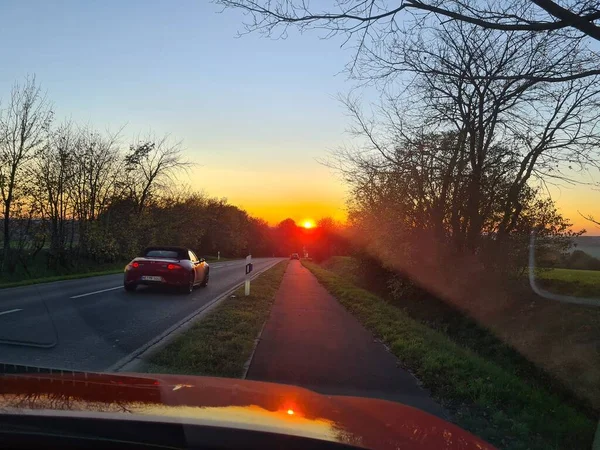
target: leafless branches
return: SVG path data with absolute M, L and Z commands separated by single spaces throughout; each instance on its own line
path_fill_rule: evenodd
M 580 216 L 589 221 L 595 224 L 600 226 L 600 221 L 596 219 L 595 218 L 594 216 L 587 214 L 589 215 L 585 215 L 580 212 L 579 211 Z
M 571 66 L 569 71 L 543 74 L 530 73 L 498 74 L 505 79 L 524 78 L 540 81 L 559 82 L 600 74 L 597 52 L 589 50 L 585 38 L 600 40 L 600 28 L 595 24 L 600 18 L 600 3 L 596 0 L 566 0 L 559 3 L 546 0 L 511 0 L 507 1 L 477 0 L 400 0 L 390 5 L 383 0 L 332 1 L 325 7 L 316 7 L 303 0 L 258 1 L 254 0 L 216 0 L 225 8 L 237 8 L 245 12 L 247 19 L 244 24 L 244 32 L 258 32 L 269 36 L 286 37 L 290 25 L 302 31 L 309 29 L 325 30 L 325 36 L 344 35 L 346 42 L 353 40 L 356 50 L 355 56 L 348 66 L 351 75 L 361 78 L 365 75 L 357 68 L 361 60 L 367 60 L 374 54 L 378 54 L 382 48 L 392 46 L 402 34 L 411 35 L 417 29 L 438 28 L 447 24 L 459 22 L 483 30 L 543 36 L 562 48 L 585 47 L 589 57 L 586 64 Z
M 154 135 L 149 135 L 142 139 L 138 138 L 137 142 L 131 145 L 129 152 L 124 159 L 124 167 L 128 177 L 127 185 L 131 196 L 135 199 L 139 212 L 142 212 L 148 200 L 157 189 L 164 188 L 168 182 L 172 182 L 174 178 L 179 172 L 187 170 L 192 164 L 183 158 L 181 142 L 171 142 L 169 134 L 157 139 Z
M 27 166 L 43 147 L 45 140 L 53 115 L 52 110 L 48 101 L 36 82 L 35 77 L 27 77 L 23 84 L 15 83 L 5 108 L 0 109 L 0 189 L 4 210 L 3 215 L 4 247 L 3 268 L 9 264 L 11 256 L 10 250 L 11 246 L 10 222 L 13 203 L 25 178 L 23 174 Z
M 505 33 L 484 29 L 462 22 L 450 22 L 435 28 L 415 28 L 413 34 L 400 36 L 397 40 L 370 53 L 362 70 L 366 77 L 383 77 L 389 83 L 397 78 L 407 86 L 398 97 L 389 94 L 373 117 L 366 117 L 356 102 L 346 99 L 345 103 L 354 123 L 350 133 L 359 138 L 359 149 L 338 154 L 338 164 L 354 191 L 357 210 L 376 210 L 382 205 L 395 205 L 398 223 L 414 229 L 433 230 L 442 241 L 451 236 L 458 248 L 479 249 L 481 237 L 487 233 L 507 236 L 519 228 L 524 210 L 535 204 L 530 182 L 537 177 L 546 182 L 565 179 L 565 171 L 598 168 L 600 141 L 600 83 L 597 77 L 580 78 L 560 83 L 550 83 L 541 79 L 568 70 L 582 55 L 557 47 L 544 35 Z
M 468 2 L 457 0 L 446 1 L 434 0 L 404 0 L 388 6 L 386 2 L 376 0 L 342 1 L 330 3 L 329 10 L 318 10 L 309 8 L 309 2 L 302 0 L 257 1 L 251 0 L 216 0 L 226 8 L 240 8 L 248 14 L 251 20 L 246 23 L 246 30 L 270 33 L 279 25 L 298 24 L 301 28 L 311 27 L 328 29 L 334 32 L 355 32 L 361 28 L 361 24 L 371 24 L 382 21 L 393 21 L 400 12 L 409 11 L 432 14 L 444 19 L 460 21 L 484 28 L 506 31 L 527 31 L 544 32 L 571 28 L 600 41 L 600 29 L 595 23 L 600 17 L 600 9 L 598 1 L 582 0 L 570 0 L 559 2 L 547 0 L 513 0 L 501 2 L 493 1 Z

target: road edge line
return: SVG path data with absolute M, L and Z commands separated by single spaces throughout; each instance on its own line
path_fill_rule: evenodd
M 102 372 L 135 372 L 135 368 L 144 363 L 141 359 L 148 356 L 168 344 L 182 333 L 207 314 L 214 307 L 227 298 L 240 287 L 245 283 L 242 281 L 223 294 L 204 305 L 175 324 L 137 349 L 120 359 L 115 363 L 108 367 Z M 257 272 L 250 277 L 251 280 L 257 277 L 281 261 L 279 259 L 272 264 Z

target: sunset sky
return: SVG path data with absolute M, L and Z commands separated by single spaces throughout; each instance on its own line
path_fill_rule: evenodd
M 273 224 L 290 216 L 298 222 L 328 216 L 343 220 L 345 190 L 337 175 L 318 161 L 351 139 L 345 132 L 348 122 L 344 109 L 334 97 L 351 87 L 342 71 L 351 54 L 350 49 L 340 48 L 341 40 L 321 40 L 317 33 L 293 34 L 284 40 L 272 40 L 253 35 L 236 38 L 236 32 L 241 29 L 242 15 L 231 10 L 219 15 L 217 5 L 203 1 L 171 1 L 85 2 L 65 0 L 57 3 L 42 1 L 15 2 L 2 6 L 3 26 L 0 30 L 3 46 L 3 69 L 0 73 L 0 97 L 6 97 L 13 82 L 34 73 L 56 106 L 56 119 L 71 118 L 77 122 L 115 131 L 125 125 L 122 135 L 125 144 L 135 135 L 151 130 L 159 134 L 168 133 L 183 141 L 190 159 L 197 163 L 186 182 L 209 195 L 224 198 Z M 584 225 L 576 210 L 600 215 L 600 193 L 581 187 L 555 192 L 560 208 L 579 226 Z M 584 224 L 588 230 L 600 235 L 600 228 Z

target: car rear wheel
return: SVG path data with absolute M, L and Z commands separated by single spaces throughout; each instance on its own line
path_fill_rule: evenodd
M 125 283 L 124 286 L 125 291 L 129 292 L 133 292 L 136 290 L 137 286 L 135 283 Z
M 195 281 L 193 273 L 191 274 L 190 274 L 188 283 L 184 286 L 181 289 L 182 293 L 185 294 L 191 294 L 193 291 Z
M 202 287 L 206 287 L 209 281 L 209 270 L 207 270 L 205 274 L 204 280 L 203 281 L 200 286 Z

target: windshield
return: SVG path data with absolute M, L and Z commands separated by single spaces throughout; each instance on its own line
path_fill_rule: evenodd
M 170 258 L 174 259 L 178 258 L 181 254 L 177 251 L 167 250 L 150 250 L 145 252 L 144 256 L 146 257 L 163 258 Z
M 441 447 L 532 449 L 592 448 L 600 414 L 600 6 L 598 1 L 378 0 L 255 0 L 90 2 L 25 0 L 2 5 L 3 68 L 0 88 L 0 372 L 60 373 L 70 386 L 38 380 L 40 397 L 30 383 L 13 382 L 0 397 L 0 410 L 68 409 L 205 422 L 211 414 L 234 428 L 269 430 L 369 448 Z M 104 376 L 86 387 L 76 377 Z

